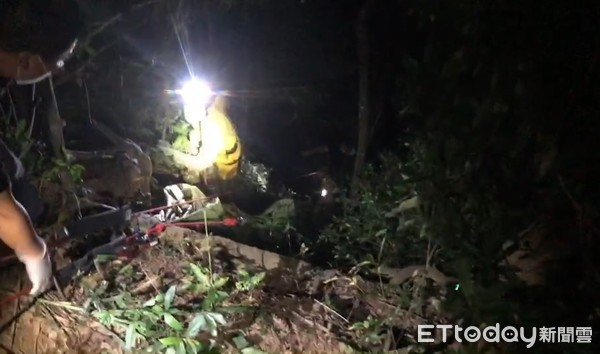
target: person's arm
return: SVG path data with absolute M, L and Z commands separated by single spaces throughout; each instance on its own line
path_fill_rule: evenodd
M 45 246 L 36 233 L 29 217 L 24 209 L 19 202 L 15 200 L 11 190 L 10 180 L 6 172 L 2 163 L 0 161 L 0 239 L 16 252 L 16 254 L 22 257 L 42 257 L 45 252 Z
M 0 238 L 10 247 L 14 250 L 17 257 L 25 266 L 27 273 L 32 284 L 29 295 L 36 295 L 50 287 L 52 278 L 52 269 L 51 262 L 46 244 L 37 234 L 28 215 L 23 207 L 14 197 L 11 190 L 11 183 L 2 163 L 0 161 Z

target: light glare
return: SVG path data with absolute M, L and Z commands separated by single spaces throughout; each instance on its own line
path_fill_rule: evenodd
M 213 93 L 210 87 L 207 83 L 197 79 L 193 78 L 183 84 L 182 88 L 178 92 L 182 97 L 184 104 L 198 104 L 204 102 L 208 102 Z
M 205 116 L 206 112 L 206 107 L 214 93 L 207 83 L 196 78 L 193 78 L 183 84 L 181 89 L 176 91 L 182 98 L 184 106 L 184 114 L 186 121 L 194 126 L 201 121 Z

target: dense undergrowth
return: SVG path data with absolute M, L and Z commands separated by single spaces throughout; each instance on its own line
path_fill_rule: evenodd
M 600 306 L 595 295 L 600 285 L 597 266 L 591 261 L 598 250 L 598 200 L 592 187 L 599 159 L 590 151 L 597 151 L 598 123 L 594 116 L 598 114 L 596 57 L 585 50 L 586 41 L 572 41 L 595 27 L 589 22 L 581 21 L 584 9 L 574 9 L 561 2 L 550 2 L 543 8 L 527 9 L 533 2 L 489 3 L 475 2 L 456 4 L 433 2 L 428 9 L 413 6 L 413 18 L 428 35 L 429 41 L 420 51 L 404 55 L 396 93 L 401 118 L 412 133 L 400 139 L 410 147 L 409 158 L 402 161 L 388 157 L 382 160 L 377 173 L 366 172 L 358 200 L 346 200 L 344 214 L 324 232 L 322 240 L 332 245 L 336 264 L 352 265 L 364 261 L 401 267 L 416 262 L 436 265 L 459 279 L 460 291 L 452 292 L 443 303 L 454 320 L 463 319 L 463 326 L 496 323 L 519 326 L 597 326 Z M 527 286 L 503 260 L 512 252 L 519 237 L 528 237 L 540 229 L 542 242 L 534 248 L 533 258 L 548 251 L 552 260 L 543 266 L 547 271 L 546 284 Z M 590 345 L 555 344 L 535 345 L 531 352 L 594 352 Z M 419 202 L 416 208 L 401 213 L 396 210 L 416 196 Z M 427 256 L 429 242 L 440 249 L 430 260 Z M 516 352 L 523 348 L 516 345 L 507 350 Z M 543 16 L 552 20 L 544 23 Z

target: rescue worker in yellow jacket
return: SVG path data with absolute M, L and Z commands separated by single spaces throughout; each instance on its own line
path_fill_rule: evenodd
M 242 147 L 235 128 L 233 124 L 227 115 L 225 97 L 221 96 L 216 96 L 212 104 L 207 109 L 206 117 L 201 122 L 201 132 L 202 142 L 201 153 L 205 153 L 209 159 L 214 159 L 214 168 L 220 180 L 226 181 L 235 177 L 238 173 L 240 160 L 242 152 Z
M 211 102 L 202 107 L 198 107 L 198 102 L 194 102 L 186 107 L 183 114 L 196 116 L 199 118 L 185 117 L 192 125 L 193 129 L 190 135 L 190 154 L 195 155 L 193 162 L 194 168 L 202 172 L 205 181 L 215 177 L 219 180 L 226 181 L 233 179 L 238 173 L 242 149 L 240 141 L 235 128 L 228 116 L 226 110 L 226 99 L 223 95 L 212 96 Z

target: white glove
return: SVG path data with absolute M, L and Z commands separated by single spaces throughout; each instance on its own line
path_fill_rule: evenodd
M 32 295 L 36 295 L 43 292 L 48 289 L 52 282 L 52 269 L 50 257 L 47 251 L 46 243 L 41 239 L 38 240 L 42 243 L 44 251 L 42 255 L 33 257 L 32 256 L 16 255 L 25 266 L 30 280 L 32 284 L 32 288 L 29 294 Z

